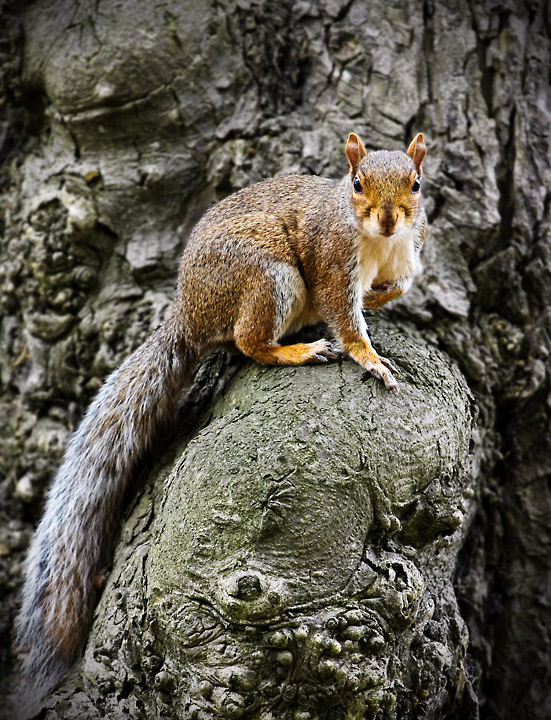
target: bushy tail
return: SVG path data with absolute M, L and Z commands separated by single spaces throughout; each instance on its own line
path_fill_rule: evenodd
M 22 607 L 16 623 L 16 645 L 25 652 L 20 675 L 19 701 L 29 714 L 73 663 L 81 650 L 91 622 L 103 571 L 109 565 L 113 539 L 120 521 L 121 506 L 136 464 L 154 437 L 160 425 L 174 416 L 180 391 L 187 382 L 195 363 L 185 342 L 185 330 L 177 307 L 173 306 L 166 322 L 114 372 L 108 377 L 71 440 L 48 495 L 44 514 L 32 542 L 27 561 L 27 571 L 22 594 Z

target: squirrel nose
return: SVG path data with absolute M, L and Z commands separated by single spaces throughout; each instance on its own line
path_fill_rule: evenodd
M 398 217 L 398 213 L 395 209 L 391 208 L 380 208 L 377 212 L 377 216 L 379 223 L 385 234 L 389 234 L 393 231 L 397 221 Z

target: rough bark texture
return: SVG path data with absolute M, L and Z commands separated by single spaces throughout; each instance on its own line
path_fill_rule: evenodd
M 425 537 L 404 571 L 408 586 L 410 562 L 418 569 L 429 598 L 437 596 L 457 630 L 437 622 L 432 641 L 442 644 L 441 669 L 433 662 L 427 683 L 446 677 L 446 685 L 429 695 L 454 717 L 472 716 L 476 703 L 460 674 L 465 667 L 484 718 L 547 718 L 551 716 L 549 479 L 551 472 L 550 398 L 551 300 L 550 202 L 551 162 L 550 18 L 547 3 L 461 0 L 449 3 L 237 0 L 94 3 L 61 0 L 0 5 L 1 166 L 0 369 L 0 515 L 1 662 L 6 671 L 12 667 L 8 641 L 22 559 L 43 494 L 67 438 L 101 379 L 156 325 L 172 293 L 177 258 L 192 223 L 214 199 L 276 172 L 310 172 L 333 176 L 344 174 L 343 143 L 349 130 L 359 132 L 368 147 L 403 148 L 414 132 L 423 130 L 429 142 L 424 189 L 431 228 L 424 259 L 425 273 L 410 293 L 385 312 L 403 334 L 393 347 L 404 348 L 403 368 L 420 381 L 415 352 L 425 358 L 431 344 L 458 364 L 480 409 L 470 484 L 476 489 L 476 511 L 456 567 L 455 588 L 470 635 L 464 660 L 459 659 L 465 636 L 449 580 L 466 525 L 453 532 L 445 562 L 432 564 L 435 538 Z M 106 674 L 96 691 L 90 689 L 99 659 L 91 650 L 112 625 L 102 613 L 84 663 L 84 682 L 67 681 L 75 717 L 74 687 L 88 687 L 82 707 L 109 702 L 110 692 L 136 706 L 132 712 L 157 712 L 140 693 L 155 676 L 157 698 L 164 693 L 174 704 L 173 665 L 189 652 L 166 647 L 168 670 L 153 659 L 147 673 L 143 657 L 160 658 L 157 636 L 141 649 L 104 651 Z M 302 388 L 297 373 L 260 371 L 269 388 L 285 377 L 289 397 L 316 397 L 332 380 L 342 409 L 344 387 L 355 393 L 352 416 L 374 399 L 346 364 L 304 373 L 312 388 Z M 121 585 L 121 609 L 134 592 L 140 605 L 143 572 L 158 576 L 150 557 L 145 564 L 130 564 L 110 582 Z M 152 492 L 125 530 L 116 569 L 125 556 L 141 557 L 131 541 L 149 521 Z M 340 441 L 364 448 L 359 423 L 322 429 L 327 447 Z M 422 609 L 412 625 L 384 638 L 399 657 L 415 632 L 431 627 Z M 436 707 L 395 696 L 403 717 L 439 717 Z M 379 537 L 379 552 L 405 553 L 411 537 Z M 187 401 L 197 406 L 218 375 L 208 364 L 197 395 Z M 286 700 L 297 718 L 320 711 L 289 694 Z M 447 402 L 428 377 L 425 387 L 438 413 Z M 427 507 L 448 519 L 450 505 L 439 492 Z M 392 701 L 375 695 L 365 702 L 391 717 Z M 397 423 L 413 401 L 405 391 L 396 402 Z M 234 426 L 237 459 L 250 428 Z M 284 643 L 272 668 L 288 668 Z M 323 609 L 339 624 L 344 605 Z M 453 487 L 457 503 L 467 487 L 464 477 Z M 406 339 L 417 332 L 424 338 L 418 352 Z M 254 446 L 268 448 L 278 441 L 264 435 Z M 256 383 L 251 368 L 234 383 Z M 382 554 L 369 560 L 377 571 L 387 562 Z M 205 684 L 203 713 L 212 713 Z M 426 687 L 406 673 L 401 681 Z M 225 414 L 211 408 L 213 424 Z M 185 682 L 202 674 L 197 664 Z M 142 675 L 132 680 L 134 659 Z M 301 651 L 309 645 L 309 623 Z M 467 396 L 458 390 L 458 409 Z M 131 567 L 141 570 L 132 583 Z M 366 503 L 368 525 L 374 515 Z
M 473 496 L 469 448 L 471 437 L 471 402 L 462 377 L 435 349 L 384 326 L 376 329 L 375 340 L 403 368 L 400 395 L 390 393 L 372 379 L 362 382 L 362 369 L 350 362 L 323 367 L 269 369 L 246 363 L 188 434 L 172 443 L 122 530 L 122 546 L 101 603 L 83 662 L 49 702 L 45 717 L 132 718 L 300 718 L 304 719 L 438 717 L 447 712 L 453 717 L 476 718 L 476 705 L 464 664 L 467 636 L 453 587 L 453 573 Z

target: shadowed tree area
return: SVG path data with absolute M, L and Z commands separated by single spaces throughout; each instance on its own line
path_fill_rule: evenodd
M 264 177 L 293 172 L 339 177 L 347 173 L 344 144 L 350 130 L 359 133 L 368 149 L 405 149 L 415 132 L 423 131 L 428 145 L 423 188 L 429 223 L 423 272 L 407 295 L 368 317 L 375 347 L 399 365 L 400 392 L 391 394 L 351 362 L 304 368 L 264 368 L 224 353 L 206 359 L 185 399 L 173 436 L 161 438 L 140 473 L 84 658 L 49 700 L 44 718 L 291 718 L 303 720 L 358 718 L 548 719 L 551 715 L 550 553 L 551 149 L 551 19 L 547 2 L 434 2 L 214 0 L 106 3 L 39 0 L 0 4 L 0 220 L 2 261 L 0 265 L 0 689 L 5 693 L 15 661 L 9 647 L 24 554 L 41 511 L 43 496 L 72 430 L 104 378 L 159 324 L 173 294 L 178 258 L 192 226 L 211 203 Z

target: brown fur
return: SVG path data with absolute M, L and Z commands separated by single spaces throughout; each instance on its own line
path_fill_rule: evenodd
M 406 290 L 405 284 L 416 270 L 417 255 L 425 236 L 425 221 L 418 194 L 412 193 L 412 183 L 421 175 L 425 148 L 422 134 L 415 137 L 406 153 L 383 151 L 368 154 L 358 136 L 351 133 L 346 150 L 351 175 L 342 182 L 307 176 L 277 177 L 242 190 L 210 209 L 195 227 L 181 262 L 178 300 L 186 320 L 188 339 L 198 358 L 207 347 L 232 340 L 241 351 L 260 362 L 270 364 L 299 364 L 331 358 L 333 352 L 323 343 L 281 347 L 278 340 L 287 332 L 321 319 L 328 323 L 346 350 L 357 361 L 394 388 L 389 362 L 377 355 L 360 326 L 353 298 L 358 271 L 367 307 L 378 307 Z M 363 192 L 355 192 L 352 183 L 357 177 Z M 385 285 L 386 290 L 372 292 L 372 285 Z

